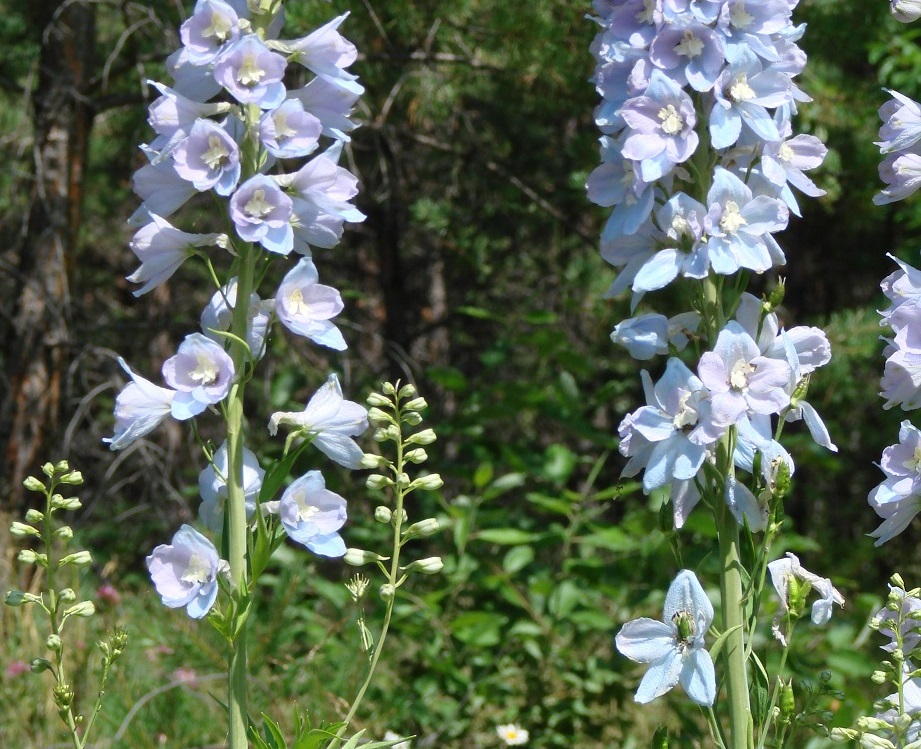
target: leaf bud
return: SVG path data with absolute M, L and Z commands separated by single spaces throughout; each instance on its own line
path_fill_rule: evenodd
M 70 607 L 64 611 L 64 617 L 75 616 L 86 618 L 95 615 L 95 606 L 92 601 L 83 601 Z
M 66 588 L 61 590 L 58 594 L 59 599 L 63 603 L 73 603 L 77 597 L 75 591 L 71 588 Z
M 30 508 L 25 515 L 25 520 L 29 523 L 38 523 L 45 519 L 44 513 L 34 508 Z
M 444 563 L 440 557 L 430 557 L 415 561 L 403 568 L 406 572 L 417 571 L 429 575 L 436 574 L 443 569 Z
M 42 492 L 46 490 L 45 485 L 37 478 L 33 476 L 28 476 L 23 482 L 24 487 L 29 491 Z
M 403 406 L 406 410 L 415 411 L 420 411 L 426 409 L 428 406 L 427 401 L 422 397 L 418 397 L 413 399 L 407 403 Z
M 372 392 L 366 399 L 367 404 L 374 407 L 387 407 L 391 405 L 390 399 L 380 393 Z
M 360 465 L 361 468 L 372 469 L 387 466 L 390 462 L 386 457 L 370 453 L 365 453 L 362 458 Z
M 56 634 L 50 634 L 46 640 L 46 645 L 48 649 L 54 652 L 59 652 L 62 646 L 62 644 L 60 636 Z
M 42 471 L 46 476 L 51 477 L 55 474 L 55 467 L 51 462 L 46 462 L 42 467 Z
M 411 489 L 437 490 L 445 484 L 439 474 L 430 474 L 414 480 L 409 488 Z
M 92 563 L 92 558 L 89 551 L 82 550 L 68 555 L 61 558 L 60 563 L 61 567 L 68 564 L 73 564 L 77 566 L 83 566 Z
M 72 510 L 76 510 L 83 506 L 79 499 L 75 497 L 71 498 L 65 498 L 59 494 L 52 495 L 51 504 L 54 509 Z
M 415 464 L 420 464 L 427 460 L 428 456 L 426 452 L 423 448 L 416 448 L 405 453 L 404 456 L 405 460 Z
M 377 490 L 385 488 L 393 485 L 393 480 L 381 474 L 371 474 L 366 481 L 366 486 L 368 489 Z
M 41 673 L 45 671 L 53 669 L 51 662 L 43 658 L 34 658 L 30 663 L 30 668 L 33 673 Z
M 409 436 L 406 440 L 406 444 L 428 445 L 436 441 L 436 436 L 435 431 L 429 428 Z
M 396 588 L 391 584 L 384 584 L 380 587 L 379 594 L 383 600 L 388 601 L 394 597 Z
M 392 517 L 392 511 L 387 507 L 382 505 L 376 507 L 374 513 L 374 517 L 376 521 L 385 524 L 390 522 Z
M 36 528 L 18 521 L 14 521 L 11 525 L 9 531 L 12 536 L 19 538 L 27 536 L 33 536 L 37 537 L 41 535 Z
M 69 540 L 73 538 L 73 529 L 69 526 L 65 525 L 56 529 L 53 533 L 54 537 L 63 540 Z
M 437 519 L 433 518 L 429 518 L 413 524 L 406 529 L 405 534 L 406 538 L 417 537 L 423 537 L 431 535 L 440 530 L 440 525 Z
M 407 411 L 402 414 L 401 420 L 411 426 L 415 426 L 421 423 L 423 420 L 422 416 L 416 411 Z
M 76 470 L 71 472 L 70 472 L 61 477 L 60 481 L 65 484 L 72 485 L 81 485 L 84 480 L 81 472 Z
M 371 424 L 375 426 L 385 426 L 394 423 L 394 419 L 391 415 L 376 407 L 372 407 L 368 412 L 368 418 Z
M 400 399 L 411 398 L 415 395 L 417 391 L 415 387 L 412 383 L 408 383 L 400 388 L 398 395 Z
M 386 561 L 390 557 L 384 557 L 373 552 L 356 548 L 348 548 L 343 558 L 344 562 L 352 566 L 362 566 L 366 564 L 381 561 Z

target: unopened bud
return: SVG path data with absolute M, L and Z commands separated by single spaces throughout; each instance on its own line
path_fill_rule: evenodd
M 83 550 L 67 555 L 61 558 L 60 563 L 61 567 L 68 564 L 73 564 L 77 566 L 83 566 L 91 563 L 92 559 L 89 551 Z
M 396 388 L 392 383 L 388 382 L 384 382 L 381 387 L 381 391 L 386 395 L 392 396 L 396 394 Z
M 428 405 L 424 397 L 417 397 L 408 402 L 403 406 L 406 410 L 415 411 L 420 411 L 426 409 Z
M 22 482 L 25 488 L 30 491 L 41 492 L 46 490 L 45 485 L 37 477 L 29 476 Z
M 829 735 L 830 739 L 835 743 L 844 743 L 844 742 L 856 740 L 858 736 L 857 730 L 838 727 L 833 727 Z
M 60 478 L 61 483 L 72 485 L 81 485 L 84 481 L 81 471 L 73 471 L 66 474 Z
M 41 673 L 53 668 L 51 662 L 43 658 L 34 658 L 30 663 L 30 668 L 33 673 Z
M 53 695 L 56 705 L 63 711 L 70 707 L 72 703 L 74 695 L 73 689 L 67 684 L 60 684 L 53 689 Z
M 391 401 L 385 396 L 379 393 L 373 392 L 366 399 L 367 404 L 373 407 L 387 407 L 391 405 Z
M 371 474 L 366 481 L 366 486 L 368 489 L 377 490 L 392 486 L 394 482 L 390 478 L 380 474 Z
M 44 520 L 44 513 L 34 508 L 30 508 L 25 515 L 25 520 L 29 523 L 38 523 Z
M 895 745 L 887 739 L 871 734 L 861 734 L 859 741 L 862 749 L 896 749 Z
M 42 467 L 42 471 L 46 476 L 51 477 L 55 474 L 55 467 L 51 462 L 46 462 Z
M 772 290 L 763 306 L 767 312 L 772 312 L 782 305 L 785 294 L 785 282 L 783 278 L 780 278 L 776 286 Z
M 47 556 L 44 554 L 38 553 L 30 549 L 22 549 L 18 556 L 18 561 L 24 564 L 36 564 L 43 567 L 47 566 Z
M 75 497 L 71 498 L 66 498 L 56 493 L 52 498 L 51 503 L 52 507 L 56 509 L 70 510 L 70 511 L 79 509 L 83 506 L 79 499 Z
M 409 489 L 437 490 L 445 484 L 439 474 L 430 474 L 419 478 L 411 483 Z
M 64 617 L 76 616 L 86 618 L 95 614 L 95 607 L 92 601 L 83 601 L 70 607 L 64 611 Z
M 63 540 L 69 540 L 73 538 L 73 529 L 69 526 L 65 525 L 56 529 L 53 533 L 54 537 Z
M 377 426 L 385 426 L 394 423 L 394 419 L 391 415 L 376 407 L 372 407 L 368 412 L 368 418 L 371 424 Z
M 897 733 L 905 733 L 913 721 L 913 716 L 907 713 L 903 713 L 898 715 L 895 721 L 895 728 Z
M 402 472 L 397 475 L 396 482 L 397 487 L 405 489 L 410 486 L 411 480 L 409 476 L 404 472 Z
M 5 604 L 15 607 L 21 606 L 30 603 L 41 603 L 41 597 L 33 594 L 17 590 L 9 590 L 4 598 Z
M 56 464 L 54 468 L 57 473 L 65 473 L 69 471 L 69 464 L 67 460 L 61 460 Z
M 875 717 L 866 716 L 862 716 L 857 719 L 856 724 L 857 729 L 862 732 L 869 731 L 873 731 L 877 732 L 882 731 L 891 731 L 893 727 L 890 723 Z
M 413 524 L 406 529 L 405 533 L 406 537 L 423 537 L 431 535 L 440 530 L 440 525 L 436 518 L 429 518 Z
M 395 586 L 388 584 L 384 584 L 380 587 L 379 594 L 383 600 L 387 601 L 393 598 L 395 594 Z
M 65 588 L 60 591 L 58 595 L 59 598 L 62 603 L 73 603 L 77 599 L 76 592 L 71 588 Z
M 903 579 L 901 575 L 897 573 L 893 573 L 890 579 L 891 584 L 896 587 L 904 590 L 906 587 Z
M 408 398 L 412 398 L 417 392 L 415 387 L 412 383 L 408 383 L 401 387 L 398 394 L 399 398 L 404 399 Z
M 33 536 L 37 537 L 41 535 L 36 528 L 18 521 L 14 521 L 11 525 L 9 531 L 12 536 L 20 538 L 27 536 Z
M 443 569 L 444 563 L 440 557 L 431 557 L 415 561 L 403 568 L 407 572 L 416 571 L 429 575 L 438 573 Z
M 370 563 L 381 561 L 386 561 L 390 557 L 385 557 L 369 551 L 355 548 L 348 548 L 343 558 L 344 562 L 352 566 L 361 566 Z
M 385 457 L 370 453 L 365 453 L 360 463 L 361 468 L 373 469 L 385 466 L 390 462 Z
M 434 442 L 437 438 L 434 430 L 429 428 L 409 436 L 406 440 L 406 444 L 428 445 Z
M 428 457 L 426 451 L 422 448 L 416 448 L 405 453 L 404 456 L 405 460 L 415 464 L 420 464 L 426 461 Z
M 872 617 L 868 625 L 871 629 L 875 630 L 879 630 L 883 620 L 878 617 Z
M 50 634 L 46 640 L 46 647 L 54 652 L 60 651 L 62 644 L 60 636 L 56 634 Z
M 890 10 L 895 19 L 902 23 L 911 23 L 921 18 L 921 0 L 890 0 Z
M 782 685 L 779 704 L 782 720 L 787 723 L 792 717 L 795 711 L 795 697 L 793 687 L 792 679 Z
M 374 517 L 377 522 L 384 523 L 390 523 L 392 516 L 392 512 L 387 506 L 376 506 L 374 513 Z
M 880 670 L 877 670 L 872 673 L 871 677 L 871 681 L 877 684 L 883 684 L 887 681 L 888 677 L 884 671 Z
M 401 419 L 403 422 L 411 426 L 416 426 L 422 422 L 422 416 L 418 412 L 414 411 L 407 411 L 402 415 Z

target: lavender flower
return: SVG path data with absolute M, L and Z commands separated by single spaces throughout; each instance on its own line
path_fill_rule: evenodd
M 264 175 L 255 175 L 242 184 L 230 199 L 230 215 L 241 238 L 250 242 L 259 242 L 266 250 L 287 256 L 293 248 L 293 232 L 290 222 L 292 214 L 292 202 L 273 179 Z
M 345 81 L 353 81 L 355 76 L 344 71 L 357 60 L 357 50 L 354 45 L 339 34 L 337 29 L 347 17 L 347 13 L 335 18 L 305 37 L 287 43 L 293 52 L 291 59 L 307 68 L 317 75 Z
M 202 499 L 199 511 L 200 518 L 207 528 L 217 534 L 223 531 L 224 509 L 227 497 L 227 480 L 229 469 L 226 440 L 214 454 L 211 463 L 200 472 L 198 480 L 199 493 Z M 242 485 L 247 519 L 253 515 L 265 473 L 261 467 L 255 454 L 245 447 L 243 453 Z
M 304 110 L 303 104 L 298 99 L 288 99 L 278 107 L 265 113 L 260 122 L 259 132 L 261 141 L 270 154 L 279 158 L 290 158 L 306 156 L 316 149 L 322 128 L 320 121 L 312 114 Z
M 239 102 L 245 104 L 256 104 L 262 109 L 272 109 L 280 105 L 285 99 L 286 90 L 282 81 L 286 66 L 285 58 L 269 49 L 257 35 L 249 34 L 228 45 L 217 60 L 214 67 L 214 78 Z
M 190 60 L 197 64 L 205 64 L 213 62 L 227 43 L 235 41 L 240 36 L 239 19 L 234 7 L 221 0 L 198 0 L 192 16 L 180 26 L 180 36 Z
M 183 525 L 175 534 L 170 545 L 159 544 L 145 560 L 151 577 L 164 605 L 170 608 L 185 607 L 189 616 L 196 619 L 204 617 L 214 605 L 218 591 L 217 575 L 226 570 L 226 563 L 219 559 L 217 551 L 209 540 L 189 525 Z
M 308 338 L 316 343 L 338 350 L 346 349 L 347 345 L 340 331 L 330 320 L 341 312 L 344 306 L 339 293 L 336 289 L 318 283 L 319 277 L 316 267 L 310 258 L 302 258 L 294 268 L 283 279 L 275 298 L 275 310 L 280 322 L 291 331 Z
M 241 173 L 240 156 L 238 146 L 232 137 L 219 125 L 207 119 L 198 119 L 192 126 L 187 136 L 172 153 L 177 174 L 184 179 L 192 183 L 197 191 L 213 190 L 220 195 L 227 196 L 231 194 L 236 186 Z
M 186 203 L 196 192 L 194 186 L 179 176 L 171 160 L 144 165 L 134 174 L 132 180 L 132 188 L 144 201 L 129 219 L 129 224 L 138 226 L 148 223 L 153 215 L 168 217 Z
M 791 612 L 791 607 L 798 607 L 810 588 L 818 593 L 819 599 L 813 603 L 811 617 L 815 625 L 824 625 L 830 620 L 834 603 L 842 607 L 845 602 L 844 598 L 833 586 L 829 579 L 820 577 L 802 567 L 798 558 L 788 551 L 786 557 L 772 562 L 767 565 L 774 586 L 780 599 L 780 604 L 772 628 L 775 637 L 785 646 L 787 645 L 785 634 L 780 630 L 780 624 L 784 617 Z M 802 590 L 805 583 L 806 591 Z
M 723 44 L 719 35 L 708 26 L 698 21 L 691 20 L 679 24 L 667 25 L 660 31 L 649 47 L 649 56 L 653 64 L 665 71 L 670 71 L 673 78 L 677 83 L 682 84 L 687 81 L 695 91 L 704 92 L 711 90 L 725 62 Z
M 208 406 L 219 402 L 227 396 L 233 383 L 235 372 L 233 361 L 220 345 L 201 334 L 195 333 L 186 336 L 175 355 L 164 362 L 162 370 L 165 381 L 177 391 L 172 401 L 172 416 L 178 420 L 186 420 L 203 412 Z
M 175 391 L 160 387 L 134 373 L 120 356 L 118 362 L 132 380 L 117 396 L 115 408 L 115 432 L 112 438 L 107 438 L 102 441 L 109 443 L 111 450 L 119 450 L 125 448 L 157 427 L 171 412 Z
M 155 148 L 168 142 L 178 133 L 186 135 L 196 120 L 230 111 L 231 104 L 225 102 L 203 103 L 189 98 L 169 87 L 155 81 L 147 81 L 162 94 L 148 107 L 148 122 L 156 133 L 163 138 L 162 142 L 156 142 L 150 145 Z
M 235 276 L 223 287 L 213 295 L 209 303 L 203 311 L 199 322 L 204 334 L 219 344 L 227 340 L 219 333 L 229 331 L 232 323 L 233 308 L 236 304 L 237 280 Z M 248 314 L 247 341 L 252 359 L 258 361 L 265 352 L 265 340 L 270 323 L 272 304 L 271 300 L 263 302 L 255 292 L 250 295 Z
M 350 141 L 348 133 L 356 128 L 357 124 L 349 118 L 357 100 L 363 92 L 362 87 L 356 85 L 346 86 L 339 80 L 320 75 L 301 89 L 291 91 L 290 96 L 299 100 L 306 110 L 318 118 L 323 126 L 322 134 L 343 141 Z
M 921 155 L 911 152 L 895 152 L 886 157 L 879 165 L 879 175 L 882 181 L 888 186 L 872 198 L 875 205 L 884 205 L 899 201 L 911 195 L 921 187 Z
M 323 477 L 319 471 L 313 470 L 295 480 L 285 491 L 278 503 L 270 503 L 269 511 L 277 512 L 284 528 L 291 539 L 303 545 L 316 554 L 329 557 L 342 557 L 347 549 L 338 531 L 346 521 L 346 501 L 339 495 L 326 489 Z
M 693 572 L 689 570 L 682 570 L 671 584 L 667 593 L 661 621 L 645 618 L 636 619 L 625 624 L 615 638 L 617 649 L 633 661 L 651 664 L 634 696 L 637 703 L 645 704 L 662 695 L 679 683 L 694 702 L 703 705 L 712 705 L 716 695 L 715 670 L 709 653 L 705 648 L 705 636 L 714 616 L 713 607 Z

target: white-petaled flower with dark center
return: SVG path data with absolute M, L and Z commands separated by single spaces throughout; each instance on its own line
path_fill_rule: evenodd
M 662 621 L 645 618 L 636 619 L 624 625 L 616 637 L 616 646 L 621 653 L 632 660 L 650 665 L 635 695 L 635 701 L 645 704 L 662 695 L 679 683 L 691 699 L 701 705 L 712 706 L 716 693 L 715 673 L 711 656 L 704 646 L 705 635 L 713 619 L 713 607 L 692 570 L 682 570 L 671 584 L 666 596 Z

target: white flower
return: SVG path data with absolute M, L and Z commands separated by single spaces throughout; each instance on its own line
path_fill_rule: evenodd
M 785 558 L 776 560 L 768 564 L 768 569 L 781 603 L 771 629 L 777 639 L 786 646 L 786 637 L 780 629 L 780 622 L 790 611 L 791 598 L 798 599 L 805 598 L 805 594 L 800 593 L 801 583 L 805 583 L 819 594 L 820 598 L 813 604 L 811 618 L 816 625 L 825 625 L 832 615 L 833 604 L 844 605 L 845 599 L 833 586 L 829 579 L 820 577 L 802 567 L 798 558 L 788 551 Z M 791 581 L 796 581 L 796 588 L 791 591 Z M 791 601 L 796 604 L 797 600 Z
M 522 728 L 515 724 L 505 724 L 497 726 L 496 730 L 499 737 L 509 746 L 514 746 L 523 745 L 527 743 L 529 739 L 529 733 L 526 729 Z

